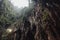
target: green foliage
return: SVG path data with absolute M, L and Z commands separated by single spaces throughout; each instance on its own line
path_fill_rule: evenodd
M 16 21 L 15 18 L 16 20 L 15 15 L 13 15 L 14 12 L 12 8 L 13 8 L 11 3 L 7 0 L 5 0 L 1 3 L 3 4 L 0 4 L 1 5 L 0 10 L 0 14 L 1 12 L 0 17 L 0 26 L 2 27 L 7 24 L 11 24 L 15 22 Z M 2 5 L 3 5 L 3 6 L 2 7 Z M 4 9 L 1 9 L 2 8 Z

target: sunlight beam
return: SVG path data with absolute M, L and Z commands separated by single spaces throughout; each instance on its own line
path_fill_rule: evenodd
M 11 1 L 11 2 L 15 7 L 22 8 L 30 6 L 29 5 L 29 4 L 28 0 L 8 0 Z

